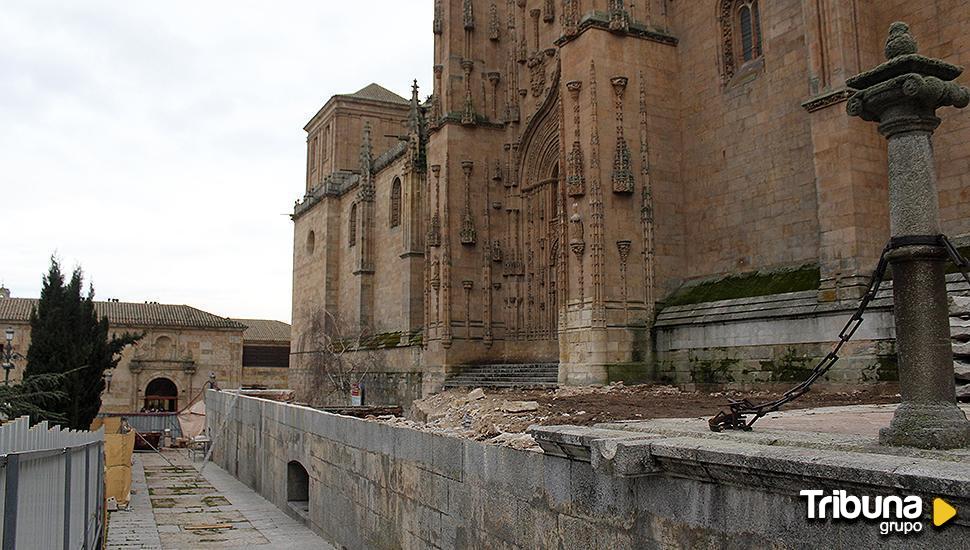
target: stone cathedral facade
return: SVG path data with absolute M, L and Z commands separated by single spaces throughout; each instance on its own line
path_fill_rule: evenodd
M 400 402 L 435 389 L 466 365 L 555 363 L 561 384 L 582 384 L 635 379 L 686 382 L 785 382 L 837 337 L 832 331 L 862 292 L 889 233 L 885 143 L 873 127 L 845 115 L 846 78 L 880 62 L 886 29 L 894 20 L 908 21 L 925 54 L 959 64 L 970 64 L 970 39 L 961 27 L 970 21 L 970 1 L 797 0 L 433 0 L 434 82 L 428 99 L 402 98 L 376 85 L 331 99 L 308 124 L 306 195 L 294 207 L 293 373 L 299 373 L 300 358 L 312 352 L 312 333 L 336 324 L 361 336 L 383 356 L 381 371 L 367 374 L 374 398 Z M 970 228 L 970 111 L 952 111 L 936 136 L 941 211 L 946 232 L 959 240 Z M 853 382 L 892 378 L 891 313 L 877 311 L 833 381 Z

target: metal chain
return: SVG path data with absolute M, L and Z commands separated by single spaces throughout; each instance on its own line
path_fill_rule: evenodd
M 756 420 L 769 413 L 774 412 L 809 391 L 813 383 L 830 370 L 838 360 L 840 350 L 853 336 L 863 321 L 863 315 L 870 304 L 875 298 L 884 280 L 888 264 L 888 255 L 892 250 L 905 246 L 921 245 L 928 246 L 941 246 L 945 248 L 950 258 L 956 265 L 966 282 L 970 286 L 970 261 L 963 257 L 958 250 L 945 235 L 909 236 L 892 238 L 881 253 L 876 269 L 871 276 L 867 290 L 853 314 L 840 332 L 839 339 L 831 351 L 816 364 L 808 378 L 783 394 L 779 399 L 755 405 L 750 399 L 729 400 L 730 412 L 721 411 L 709 421 L 710 430 L 717 432 L 728 429 L 749 431 Z

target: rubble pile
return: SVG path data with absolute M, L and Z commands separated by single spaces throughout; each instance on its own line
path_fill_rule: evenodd
M 368 417 L 369 419 L 428 432 L 467 438 L 521 449 L 538 451 L 539 447 L 527 432 L 530 425 L 587 425 L 620 420 L 643 420 L 653 418 L 675 418 L 708 417 L 727 405 L 729 399 L 749 398 L 755 400 L 775 399 L 780 394 L 770 391 L 741 392 L 737 391 L 701 392 L 684 390 L 670 385 L 627 385 L 617 382 L 609 385 L 569 386 L 553 389 L 476 388 L 469 391 L 465 389 L 449 389 L 414 402 L 407 418 L 388 415 Z M 814 390 L 788 408 L 896 402 L 898 398 L 895 388 L 867 388 L 862 390 L 828 393 Z

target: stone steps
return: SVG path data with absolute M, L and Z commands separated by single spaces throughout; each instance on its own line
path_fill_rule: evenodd
M 954 371 L 957 399 L 963 401 L 970 400 L 970 297 L 964 296 L 949 296 L 950 329 L 954 358 Z
M 489 365 L 470 365 L 462 367 L 459 373 L 447 377 L 444 388 L 468 387 L 556 387 L 558 383 L 558 364 L 491 364 Z

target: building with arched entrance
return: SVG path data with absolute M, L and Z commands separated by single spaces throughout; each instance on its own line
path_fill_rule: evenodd
M 153 303 L 129 303 L 111 300 L 94 302 L 97 313 L 108 318 L 110 330 L 114 333 L 132 332 L 144 335 L 136 344 L 125 349 L 118 365 L 113 371 L 102 398 L 102 413 L 127 413 L 145 411 L 176 412 L 199 400 L 211 377 L 218 386 L 224 388 L 256 387 L 281 388 L 286 387 L 289 344 L 289 325 L 281 322 L 249 319 L 238 321 L 212 314 L 189 306 Z M 30 313 L 37 303 L 37 299 L 17 298 L 2 294 L 0 298 L 0 328 L 12 327 L 15 332 L 14 349 L 26 357 L 30 342 Z M 11 374 L 11 380 L 19 380 L 26 362 L 18 360 Z M 248 366 L 243 366 L 246 347 L 254 357 Z

